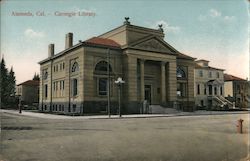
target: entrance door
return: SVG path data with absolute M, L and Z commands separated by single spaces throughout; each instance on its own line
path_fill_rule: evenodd
M 151 104 L 151 85 L 145 85 L 145 101 L 146 99 L 148 103 Z

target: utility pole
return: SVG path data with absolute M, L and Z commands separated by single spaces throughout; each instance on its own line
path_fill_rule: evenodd
M 107 102 L 108 104 L 107 106 L 108 110 L 107 108 L 109 119 L 110 117 L 110 50 L 108 47 L 107 58 Z

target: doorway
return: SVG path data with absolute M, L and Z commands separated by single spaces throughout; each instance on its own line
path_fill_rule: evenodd
M 151 104 L 151 85 L 145 85 L 145 101 L 146 99 L 150 106 Z

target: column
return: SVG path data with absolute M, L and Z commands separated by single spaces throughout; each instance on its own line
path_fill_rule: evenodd
M 145 91 L 144 76 L 144 60 L 142 59 L 140 59 L 140 79 L 141 77 L 140 82 L 141 80 L 140 85 L 141 83 L 141 89 L 140 87 L 141 91 L 141 101 L 144 101 L 145 97 Z
M 164 104 L 166 103 L 166 67 L 165 69 L 166 65 L 166 62 L 161 62 L 161 103 Z
M 168 65 L 168 98 L 169 100 L 167 101 L 173 102 L 177 100 L 177 95 L 176 93 L 177 89 L 177 85 L 176 70 L 176 61 L 172 62 L 169 62 Z

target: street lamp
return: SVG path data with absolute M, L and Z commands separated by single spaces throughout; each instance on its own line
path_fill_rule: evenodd
M 119 100 L 119 117 L 121 117 L 121 87 L 123 83 L 124 85 L 125 81 L 123 81 L 121 77 L 118 77 L 116 81 L 115 80 L 115 84 L 119 85 L 118 86 L 118 90 Z
M 21 115 L 22 111 L 21 100 L 21 95 L 17 95 L 18 97 L 18 102 L 19 112 Z

